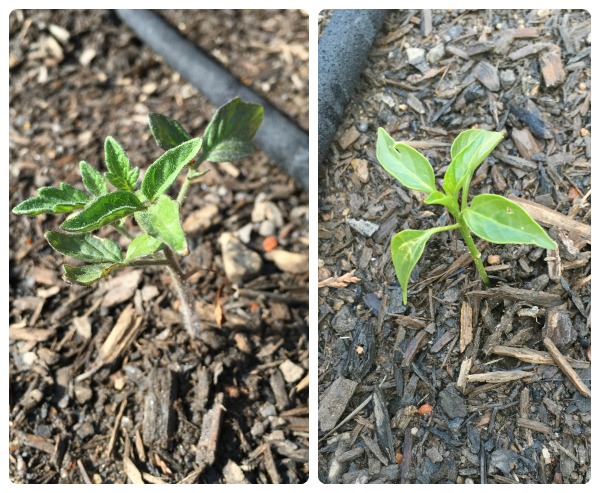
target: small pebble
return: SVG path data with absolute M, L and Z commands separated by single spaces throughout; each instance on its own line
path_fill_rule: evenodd
M 255 277 L 260 271 L 262 267 L 262 260 L 260 255 L 247 247 L 231 233 L 225 232 L 220 237 L 219 241 L 222 252 L 223 264 L 226 276 L 231 282 L 236 283 Z
M 285 381 L 289 383 L 294 383 L 300 380 L 304 374 L 304 369 L 287 358 L 279 367 Z

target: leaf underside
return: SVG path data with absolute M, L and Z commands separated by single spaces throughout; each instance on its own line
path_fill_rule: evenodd
M 114 271 L 125 266 L 119 263 L 99 263 L 97 264 L 89 264 L 78 267 L 73 267 L 67 264 L 63 264 L 64 273 L 63 277 L 65 281 L 87 286 L 105 277 Z
M 473 199 L 470 206 L 462 212 L 462 216 L 470 230 L 479 237 L 493 243 L 504 244 L 533 244 L 546 249 L 554 249 L 558 246 L 548 235 L 521 206 L 499 195 L 487 194 L 482 194 Z

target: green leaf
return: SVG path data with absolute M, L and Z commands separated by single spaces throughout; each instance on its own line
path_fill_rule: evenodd
M 472 129 L 460 133 L 453 143 L 451 149 L 451 154 L 452 160 L 444 176 L 443 188 L 448 194 L 452 194 L 458 190 L 464 185 L 469 186 L 471 178 L 475 170 L 499 143 L 503 138 L 502 134 L 494 132 L 478 129 Z
M 521 206 L 499 195 L 483 194 L 473 198 L 471 205 L 462 212 L 462 217 L 471 231 L 481 238 L 493 243 L 506 244 L 533 244 L 546 249 L 556 249 L 557 245 L 547 234 L 529 215 Z
M 164 115 L 156 113 L 150 113 L 148 117 L 150 130 L 157 144 L 164 150 L 168 150 L 177 146 L 187 141 L 193 139 L 183 128 L 178 122 Z
M 408 145 L 401 143 L 396 143 L 388 133 L 383 128 L 379 128 L 378 133 L 376 149 L 376 156 L 379 162 L 388 173 L 406 187 L 416 190 L 432 193 L 436 191 L 434 172 L 432 167 L 428 160 L 420 153 Z
M 65 183 L 60 183 L 60 189 L 53 187 L 43 187 L 38 190 L 38 195 L 27 199 L 16 206 L 11 210 L 15 214 L 25 214 L 33 216 L 45 213 L 64 213 L 83 208 L 90 198 L 87 194 Z
M 433 204 L 442 205 L 449 209 L 455 209 L 459 206 L 456 204 L 454 204 L 454 198 L 441 192 L 436 190 L 436 191 L 431 193 L 424 199 L 424 203 L 429 204 Z
M 422 255 L 425 245 L 431 236 L 436 233 L 438 228 L 434 228 L 427 230 L 405 230 L 400 232 L 393 237 L 391 241 L 391 255 L 397 278 L 402 287 L 403 295 L 403 303 L 406 304 L 407 300 L 408 283 L 412 272 L 415 266 Z
M 167 151 L 150 166 L 144 176 L 141 186 L 141 191 L 148 200 L 152 201 L 158 196 L 163 193 L 170 187 L 186 164 L 192 160 L 199 151 L 202 144 L 201 139 L 196 138 L 181 144 L 174 148 Z
M 203 139 L 202 152 L 198 162 L 206 161 L 217 162 L 230 161 L 250 155 L 255 152 L 255 147 L 252 141 L 262 122 L 264 112 L 261 105 L 243 102 L 240 98 L 236 98 L 218 109 L 214 115 L 205 132 Z
M 109 239 L 102 239 L 86 233 L 72 234 L 67 234 L 56 231 L 50 231 L 45 234 L 45 238 L 54 249 L 63 254 L 70 257 L 81 260 L 94 263 L 105 262 L 120 262 L 122 258 L 120 249 L 116 243 Z
M 75 282 L 75 283 L 87 286 L 105 277 L 112 272 L 125 266 L 120 263 L 100 263 L 98 264 L 90 264 L 77 267 L 73 267 L 67 264 L 63 264 L 64 274 L 63 279 L 67 282 Z
M 136 187 L 140 169 L 136 168 L 131 169 L 129 159 L 120 145 L 115 139 L 109 136 L 105 141 L 105 160 L 108 171 L 105 175 L 107 180 L 119 190 L 134 192 Z
M 108 193 L 108 187 L 104 178 L 101 173 L 85 161 L 80 161 L 80 171 L 84 185 L 89 192 L 95 196 L 100 196 Z
M 143 205 L 134 193 L 123 191 L 115 191 L 99 197 L 90 202 L 82 211 L 66 220 L 61 226 L 65 231 L 76 232 L 90 232 L 112 222 L 127 216 L 144 208 Z
M 188 255 L 188 249 L 185 236 L 180 221 L 179 206 L 177 202 L 166 195 L 161 195 L 155 204 L 151 205 L 147 210 L 135 213 L 135 218 L 141 227 L 145 231 L 151 236 L 162 241 L 168 245 L 176 252 L 181 255 Z
M 142 257 L 150 255 L 161 249 L 164 245 L 161 241 L 154 238 L 146 233 L 142 233 L 132 240 L 126 253 L 126 261 L 130 261 Z

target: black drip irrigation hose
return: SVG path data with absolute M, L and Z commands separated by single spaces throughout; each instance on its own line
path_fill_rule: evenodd
M 261 104 L 264 109 L 264 119 L 255 139 L 257 144 L 276 164 L 308 190 L 309 186 L 309 169 L 308 134 L 269 102 L 244 85 L 216 61 L 182 36 L 156 13 L 148 10 L 130 10 L 118 9 L 117 14 L 135 33 L 145 43 L 185 79 L 201 92 L 213 104 L 219 107 L 237 96 L 246 101 Z
M 343 122 L 346 108 L 350 100 L 359 77 L 363 70 L 374 40 L 382 25 L 387 11 L 383 10 L 335 10 L 319 41 L 318 54 L 318 160 L 320 166 L 328 151 L 339 125 Z

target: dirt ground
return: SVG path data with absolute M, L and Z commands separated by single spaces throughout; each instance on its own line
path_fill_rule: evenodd
M 389 13 L 319 179 L 319 479 L 328 483 L 584 483 L 590 480 L 590 400 L 586 395 L 591 385 L 590 295 L 591 291 L 590 15 L 584 11 L 518 10 L 402 10 Z M 408 303 L 404 305 L 390 256 L 389 240 L 397 231 L 445 225 L 450 219 L 439 206 L 424 205 L 424 194 L 407 190 L 385 173 L 375 158 L 376 133 L 381 125 L 396 139 L 410 142 L 429 158 L 440 181 L 449 162 L 450 143 L 463 130 L 476 127 L 502 132 L 506 137 L 476 173 L 471 194 L 492 193 L 517 197 L 559 244 L 558 255 L 533 246 L 480 244 L 493 288 L 484 289 L 461 238 L 451 232 L 436 235 L 429 242 L 409 282 Z M 569 366 L 582 380 L 578 388 L 565 375 Z M 546 336 L 559 350 L 554 356 L 543 342 Z
M 212 347 L 190 339 L 181 324 L 178 303 L 165 272 L 159 269 L 127 270 L 101 282 L 98 289 L 68 286 L 61 279 L 63 257 L 51 250 L 42 233 L 58 225 L 61 218 L 43 215 L 32 218 L 10 214 L 10 344 L 10 480 L 16 483 L 158 483 L 197 482 L 302 483 L 308 478 L 308 274 L 266 255 L 275 240 L 279 250 L 308 256 L 308 195 L 261 152 L 235 163 L 207 164 L 212 171 L 190 191 L 182 213 L 192 254 L 181 263 L 193 289 L 204 326 L 213 333 Z M 112 11 L 28 11 L 16 10 L 10 16 L 10 207 L 33 195 L 38 187 L 66 182 L 80 187 L 79 160 L 84 160 L 103 169 L 103 142 L 110 134 L 122 144 L 132 162 L 144 169 L 161 154 L 147 127 L 148 112 L 160 112 L 178 120 L 194 136 L 201 134 L 216 109 L 137 39 Z M 288 114 L 302 127 L 308 129 L 308 16 L 300 11 L 166 11 L 160 13 L 181 33 L 214 56 L 244 82 Z M 261 257 L 262 267 L 251 279 L 233 286 L 225 277 L 220 242 L 224 233 L 233 233 Z M 95 368 L 104 339 L 121 323 L 135 335 L 108 363 L 86 378 L 77 378 Z M 224 315 L 219 328 L 216 309 Z

